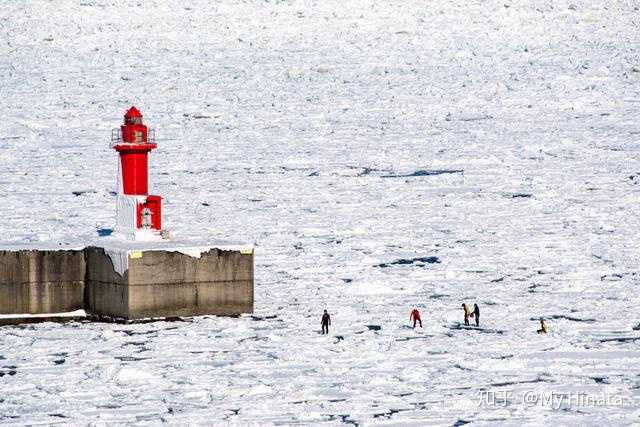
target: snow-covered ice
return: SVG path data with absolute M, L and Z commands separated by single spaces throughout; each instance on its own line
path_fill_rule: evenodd
M 137 105 L 158 135 L 158 148 L 151 156 L 152 193 L 164 196 L 163 221 L 176 239 L 217 239 L 256 243 L 256 314 L 235 319 L 201 317 L 191 321 L 122 325 L 96 323 L 42 324 L 0 328 L 0 424 L 10 424 L 311 424 L 461 425 L 466 422 L 553 425 L 634 423 L 640 416 L 640 362 L 638 243 L 640 176 L 640 58 L 638 2 L 464 1 L 206 1 L 3 1 L 0 10 L 0 207 L 2 241 L 8 245 L 51 241 L 80 246 L 115 226 L 116 153 L 109 147 L 109 135 L 131 103 Z M 529 394 L 617 396 L 624 400 L 575 402 L 558 406 L 521 401 Z M 484 330 L 461 329 L 461 302 L 480 303 Z M 423 310 L 424 330 L 413 331 L 407 323 L 413 305 Z M 329 337 L 319 335 L 321 312 L 327 307 L 334 322 Z M 543 315 L 552 331 L 547 337 L 534 334 Z M 489 405 L 480 398 L 489 391 L 498 399 Z

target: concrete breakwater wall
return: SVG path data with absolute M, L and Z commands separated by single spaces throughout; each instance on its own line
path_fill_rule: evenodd
M 149 250 L 123 247 L 114 248 L 90 246 L 83 249 L 30 249 L 0 250 L 0 314 L 38 314 L 68 312 L 83 309 L 90 315 L 105 318 L 132 320 L 157 317 L 204 315 L 234 315 L 253 312 L 253 248 L 198 248 L 193 256 L 190 248 L 157 248 Z
M 17 314 L 22 313 L 35 314 L 73 311 L 84 308 L 84 296 L 86 269 L 85 254 L 83 250 L 20 250 L 16 251 L 0 251 L 0 314 Z

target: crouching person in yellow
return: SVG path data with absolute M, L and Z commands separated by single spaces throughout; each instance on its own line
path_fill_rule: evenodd
M 543 318 L 540 318 L 540 324 L 541 328 L 537 330 L 537 333 L 540 334 L 545 334 L 549 331 L 548 330 L 547 326 Z

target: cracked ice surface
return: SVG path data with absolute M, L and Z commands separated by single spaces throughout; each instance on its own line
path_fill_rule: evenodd
M 251 423 L 446 425 L 468 422 L 529 424 L 631 423 L 640 416 L 638 282 L 640 57 L 636 2 L 441 2 L 298 1 L 288 2 L 151 2 L 87 0 L 83 2 L 59 1 L 3 2 L 0 12 L 0 70 L 1 82 L 0 163 L 1 230 L 4 242 L 60 241 L 71 245 L 94 239 L 97 231 L 114 226 L 116 155 L 108 147 L 110 131 L 132 103 L 140 107 L 148 124 L 158 130 L 159 148 L 151 155 L 153 193 L 163 195 L 165 224 L 178 239 L 206 238 L 256 242 L 256 319 L 197 318 L 190 322 L 127 325 L 50 323 L 0 329 L 0 424 L 66 424 Z M 526 392 L 610 394 L 624 398 L 624 404 L 523 405 L 520 397 Z M 480 303 L 484 330 L 460 329 L 461 301 Z M 411 306 L 421 307 L 426 328 L 415 332 L 406 326 Z M 319 315 L 326 306 L 334 322 L 329 338 L 319 335 Z M 509 396 L 492 405 L 478 405 L 483 390 Z M 535 335 L 539 316 L 548 318 L 550 336 Z

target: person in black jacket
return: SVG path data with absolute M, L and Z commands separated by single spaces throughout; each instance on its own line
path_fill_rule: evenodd
M 479 307 L 478 305 L 474 303 L 474 314 L 476 326 L 479 327 L 480 323 L 480 319 L 479 321 L 480 316 L 480 312 Z
M 331 325 L 331 319 L 329 314 L 328 314 L 326 308 L 322 317 L 321 323 L 322 327 L 322 334 L 328 334 L 329 332 L 329 325 Z

